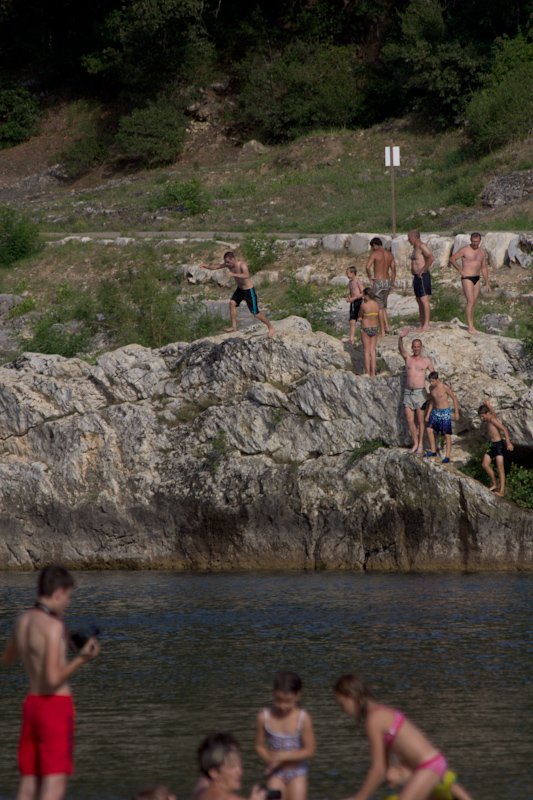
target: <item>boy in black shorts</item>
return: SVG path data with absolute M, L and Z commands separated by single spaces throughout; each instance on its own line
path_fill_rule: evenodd
M 224 260 L 222 264 L 216 265 L 202 265 L 202 268 L 212 270 L 223 268 L 227 268 L 229 272 L 235 279 L 237 286 L 235 291 L 230 300 L 230 315 L 232 324 L 230 328 L 224 329 L 229 332 L 237 330 L 237 308 L 244 299 L 250 311 L 253 315 L 267 326 L 268 330 L 268 339 L 274 335 L 274 328 L 267 318 L 259 312 L 257 296 L 251 280 L 249 270 L 247 264 L 243 261 L 237 261 L 233 252 L 229 251 L 224 254 Z
M 479 417 L 487 423 L 487 428 L 490 441 L 487 446 L 487 450 L 482 459 L 482 466 L 489 476 L 492 485 L 488 488 L 498 496 L 503 497 L 505 485 L 504 456 L 504 443 L 501 438 L 500 431 L 504 434 L 506 449 L 511 451 L 514 449 L 509 439 L 508 431 L 503 424 L 499 421 L 491 408 L 487 404 L 482 404 L 478 410 Z M 491 460 L 495 458 L 499 479 L 499 487 L 497 486 L 495 474 L 491 467 Z
M 350 324 L 350 334 L 349 341 L 351 345 L 354 345 L 355 337 L 356 323 L 358 319 L 361 306 L 364 287 L 361 281 L 356 277 L 357 271 L 355 267 L 351 266 L 346 270 L 346 274 L 349 280 L 349 295 L 346 299 L 346 303 L 350 303 L 350 312 L 349 316 Z

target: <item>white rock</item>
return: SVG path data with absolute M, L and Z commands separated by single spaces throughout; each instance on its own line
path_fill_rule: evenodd
M 452 237 L 428 236 L 426 244 L 427 243 L 428 247 L 435 259 L 433 266 L 443 268 L 448 267 L 450 257 L 454 243 L 454 239 Z
M 317 247 L 321 244 L 321 239 L 317 238 L 303 238 L 295 240 L 294 247 L 299 250 L 303 250 L 310 249 Z
M 533 264 L 533 254 L 531 253 L 524 252 L 520 246 L 521 241 L 525 238 L 529 239 L 532 237 L 526 237 L 522 234 L 514 237 L 510 242 L 508 248 L 508 256 L 511 263 L 517 263 L 524 268 L 530 268 Z
M 413 247 L 409 242 L 406 235 L 401 235 L 393 238 L 391 245 L 391 251 L 395 260 L 397 270 L 405 272 L 406 270 L 410 270 L 411 264 L 410 256 L 412 255 Z
M 315 275 L 311 275 L 308 282 L 319 285 L 324 285 L 329 283 L 329 279 L 327 275 L 323 274 L 317 274 Z
M 322 239 L 322 247 L 327 250 L 334 252 L 342 252 L 351 238 L 351 234 L 334 234 L 326 236 Z
M 279 280 L 279 272 L 271 270 L 262 270 L 255 273 L 252 277 L 253 282 L 255 286 L 260 286 L 266 283 L 277 283 Z
M 314 270 L 314 267 L 310 265 L 305 266 L 298 269 L 294 272 L 294 278 L 299 281 L 304 283 L 308 283 L 312 274 Z
M 329 282 L 330 285 L 335 286 L 346 286 L 349 284 L 349 280 L 347 276 L 343 275 L 345 276 L 336 276 L 332 278 Z
M 381 239 L 384 249 L 391 250 L 392 237 L 387 235 L 372 233 L 356 233 L 351 236 L 349 245 L 348 247 L 349 251 L 355 255 L 361 255 L 370 252 L 370 240 L 376 237 Z
M 119 237 L 114 240 L 114 244 L 118 246 L 124 246 L 133 244 L 137 244 L 137 240 L 131 237 Z

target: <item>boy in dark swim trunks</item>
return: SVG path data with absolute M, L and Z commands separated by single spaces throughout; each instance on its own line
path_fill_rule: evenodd
M 237 261 L 233 252 L 229 251 L 224 254 L 224 260 L 222 264 L 214 265 L 202 265 L 202 268 L 212 270 L 223 268 L 227 268 L 237 284 L 236 289 L 230 300 L 230 315 L 232 324 L 230 328 L 225 328 L 227 332 L 237 331 L 237 308 L 244 299 L 249 310 L 253 315 L 267 326 L 268 330 L 268 339 L 274 335 L 274 328 L 267 318 L 263 314 L 259 312 L 257 296 L 251 280 L 249 270 L 247 264 L 243 261 Z
M 436 455 L 436 436 L 444 435 L 446 444 L 446 456 L 442 463 L 449 463 L 451 452 L 451 436 L 452 432 L 450 398 L 454 402 L 455 420 L 459 420 L 459 412 L 457 400 L 451 389 L 445 384 L 441 383 L 437 371 L 429 373 L 430 393 L 425 420 L 426 424 L 426 430 L 430 444 L 430 451 L 425 453 L 425 457 L 431 457 Z
M 9 666 L 21 657 L 30 682 L 29 692 L 23 704 L 22 725 L 18 754 L 19 767 L 22 776 L 16 800 L 35 800 L 39 795 L 47 800 L 62 800 L 66 792 L 67 778 L 73 771 L 74 709 L 68 680 L 79 667 L 97 657 L 101 647 L 95 637 L 91 637 L 71 661 L 67 661 L 67 634 L 62 615 L 69 604 L 74 585 L 73 577 L 60 565 L 51 565 L 43 569 L 39 575 L 37 604 L 17 618 L 13 632 L 1 657 L 2 666 Z
M 497 418 L 495 414 L 486 404 L 482 404 L 478 410 L 479 417 L 487 423 L 487 428 L 490 441 L 487 446 L 487 450 L 482 459 L 482 466 L 489 476 L 492 485 L 488 488 L 498 496 L 503 497 L 505 486 L 504 453 L 504 443 L 501 438 L 500 431 L 504 434 L 506 449 L 512 451 L 514 448 L 509 439 L 508 431 L 505 427 Z M 495 474 L 491 467 L 491 460 L 495 458 L 499 479 L 499 488 L 497 485 Z
M 350 324 L 350 334 L 349 341 L 351 345 L 354 345 L 355 338 L 356 324 L 359 316 L 364 288 L 362 282 L 357 277 L 357 272 L 356 267 L 352 266 L 346 270 L 346 274 L 349 280 L 349 295 L 346 299 L 346 303 L 350 303 L 350 312 L 349 316 Z

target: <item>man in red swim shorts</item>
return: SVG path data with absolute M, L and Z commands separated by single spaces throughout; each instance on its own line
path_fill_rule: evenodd
M 100 648 L 97 638 L 91 637 L 71 661 L 67 661 L 67 632 L 61 616 L 69 605 L 75 581 L 68 571 L 60 565 L 51 565 L 41 571 L 38 582 L 38 597 L 35 606 L 21 615 L 16 622 L 11 636 L 1 658 L 2 666 L 9 666 L 20 657 L 30 682 L 29 691 L 23 705 L 21 734 L 18 753 L 19 768 L 22 776 L 16 800 L 35 800 L 39 796 L 44 800 L 62 800 L 66 793 L 67 778 L 73 771 L 74 708 L 68 680 L 79 667 L 98 656 Z

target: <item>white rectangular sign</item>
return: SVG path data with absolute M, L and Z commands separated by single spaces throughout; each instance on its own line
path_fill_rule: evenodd
M 392 148 L 393 167 L 400 167 L 400 147 L 394 146 Z M 386 146 L 385 151 L 385 166 L 390 168 L 391 164 L 391 148 Z

